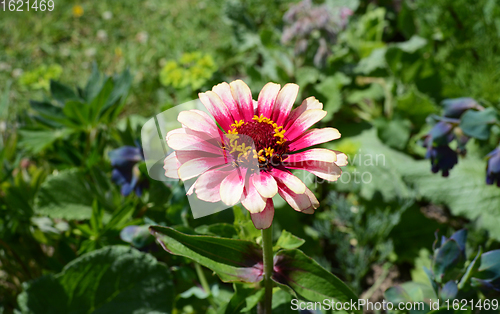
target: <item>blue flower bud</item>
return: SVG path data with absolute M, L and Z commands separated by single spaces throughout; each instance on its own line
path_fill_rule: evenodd
M 478 109 L 478 110 L 482 108 L 475 100 L 471 98 L 463 97 L 464 98 L 447 99 L 442 102 L 442 105 L 445 107 L 444 112 L 444 116 L 450 118 L 459 118 L 466 111 L 470 109 Z
M 138 163 L 144 160 L 144 159 L 141 147 L 128 146 L 124 146 L 109 152 L 109 157 L 111 161 L 111 165 L 113 166 L 112 177 L 113 182 L 121 186 L 121 194 L 125 196 L 129 195 L 133 190 L 138 196 L 142 196 L 142 189 L 145 185 L 147 181 L 140 181 L 140 172 L 138 167 Z
M 492 185 L 496 182 L 497 186 L 500 187 L 500 148 L 497 148 L 487 155 L 488 160 L 487 163 L 486 178 L 486 182 L 488 185 Z
M 458 162 L 458 156 L 457 152 L 451 149 L 447 144 L 443 146 L 434 146 L 429 148 L 427 152 L 426 157 L 431 159 L 431 171 L 434 173 L 438 173 L 441 169 L 443 178 L 449 176 L 449 170 L 453 168 Z

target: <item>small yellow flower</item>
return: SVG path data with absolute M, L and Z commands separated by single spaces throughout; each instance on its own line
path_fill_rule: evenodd
M 74 5 L 76 6 L 73 6 L 72 11 L 73 16 L 78 18 L 82 16 L 84 14 L 84 10 L 82 6 L 78 5 Z
M 115 56 L 119 58 L 123 55 L 123 52 L 121 48 L 120 47 L 116 47 L 115 50 Z

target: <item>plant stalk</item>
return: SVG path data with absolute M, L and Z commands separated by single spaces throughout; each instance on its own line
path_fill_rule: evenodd
M 264 308 L 264 314 L 272 314 L 272 295 L 273 283 L 271 278 L 273 271 L 273 254 L 272 231 L 272 224 L 270 227 L 261 231 L 262 233 L 263 260 L 264 274 L 264 287 L 265 291 Z
M 210 287 L 201 267 L 201 265 L 196 262 L 194 262 L 195 267 L 198 278 L 203 289 L 208 295 L 208 300 L 214 309 L 218 309 L 212 298 L 212 295 Z

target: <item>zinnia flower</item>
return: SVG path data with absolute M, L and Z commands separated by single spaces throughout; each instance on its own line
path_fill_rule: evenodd
M 117 184 L 121 186 L 121 194 L 125 196 L 129 195 L 133 190 L 140 197 L 142 194 L 142 189 L 147 185 L 147 181 L 140 181 L 140 171 L 138 167 L 138 163 L 144 160 L 144 156 L 140 147 L 130 146 L 124 146 L 109 152 L 109 157 L 111 161 L 111 165 L 113 166 L 112 175 L 112 180 Z
M 198 177 L 188 192 L 190 196 L 194 191 L 199 199 L 209 202 L 221 201 L 228 206 L 232 206 L 240 202 L 251 213 L 252 221 L 257 229 L 266 229 L 271 225 L 274 214 L 273 197 L 278 193 L 294 210 L 311 214 L 319 205 L 318 200 L 299 178 L 291 173 L 289 169 L 304 169 L 327 181 L 336 181 L 342 173 L 340 167 L 347 164 L 347 156 L 340 152 L 319 148 L 304 150 L 312 146 L 340 138 L 340 133 L 335 128 L 328 128 L 308 130 L 311 126 L 325 117 L 326 111 L 322 110 L 323 105 L 313 97 L 306 98 L 300 106 L 292 110 L 299 88 L 297 84 L 286 84 L 281 90 L 279 84 L 271 83 L 266 84 L 259 94 L 258 101 L 254 101 L 249 87 L 240 79 L 229 83 L 222 83 L 214 86 L 212 90 L 199 94 L 200 100 L 215 119 L 217 125 L 208 114 L 198 110 L 183 111 L 177 116 L 183 127 L 171 131 L 166 135 L 167 144 L 175 151 L 165 158 L 164 168 L 166 176 L 186 180 Z

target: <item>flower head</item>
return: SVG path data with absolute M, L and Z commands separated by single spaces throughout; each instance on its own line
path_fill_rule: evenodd
M 296 84 L 286 84 L 281 90 L 279 84 L 269 83 L 261 90 L 257 101 L 253 100 L 249 87 L 241 79 L 230 83 L 222 83 L 213 87 L 212 91 L 199 94 L 200 99 L 217 123 L 207 114 L 198 110 L 182 111 L 177 118 L 183 127 L 169 132 L 166 137 L 167 143 L 175 151 L 165 159 L 166 176 L 186 180 L 198 177 L 187 194 L 196 193 L 199 199 L 209 202 L 221 201 L 228 206 L 232 206 L 240 201 L 251 214 L 254 225 L 260 229 L 268 228 L 272 223 L 274 212 L 272 197 L 279 193 L 297 212 L 312 213 L 319 205 L 318 200 L 302 181 L 291 173 L 289 169 L 301 169 L 306 170 L 327 181 L 336 181 L 341 174 L 340 166 L 347 165 L 347 157 L 343 153 L 326 149 L 317 148 L 303 150 L 312 146 L 340 138 L 340 133 L 333 128 L 307 130 L 326 115 L 321 103 L 313 97 L 306 98 L 300 106 L 292 110 L 299 88 Z
M 121 185 L 121 194 L 125 196 L 129 195 L 133 190 L 139 197 L 142 194 L 142 190 L 148 182 L 146 181 L 140 181 L 140 171 L 138 167 L 138 163 L 144 160 L 144 156 L 140 147 L 130 146 L 124 146 L 109 152 L 109 156 L 113 167 L 112 174 L 112 179 L 116 184 Z
M 442 177 L 449 177 L 449 172 L 458 162 L 458 153 L 465 154 L 465 146 L 469 139 L 468 137 L 464 135 L 458 127 L 459 120 L 445 118 L 436 124 L 425 137 L 423 146 L 427 148 L 426 157 L 431 159 L 431 170 L 434 174 L 442 170 Z M 454 150 L 449 147 L 449 143 L 455 139 L 457 142 L 457 150 Z
M 487 165 L 486 184 L 490 185 L 494 184 L 496 182 L 497 186 L 500 187 L 500 148 L 497 148 L 491 152 L 487 155 L 488 160 Z
M 477 103 L 474 99 L 466 97 L 450 99 L 445 99 L 442 103 L 445 108 L 444 111 L 444 116 L 450 118 L 456 118 L 456 119 L 460 118 L 462 114 L 466 111 L 470 109 L 483 110 L 481 109 L 485 109 Z
M 84 14 L 84 10 L 82 6 L 78 5 L 76 5 L 72 7 L 72 12 L 73 16 L 78 18 L 82 16 Z

